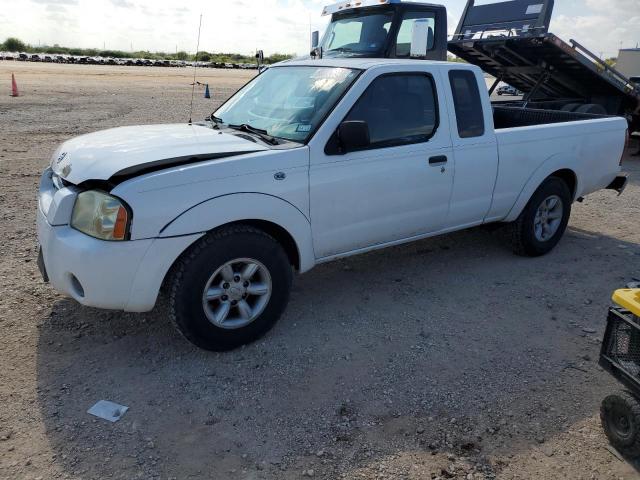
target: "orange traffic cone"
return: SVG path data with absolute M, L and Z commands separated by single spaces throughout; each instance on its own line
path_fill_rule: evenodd
M 14 97 L 18 97 L 19 95 L 19 93 L 17 85 L 14 74 L 12 72 L 12 91 L 11 96 Z

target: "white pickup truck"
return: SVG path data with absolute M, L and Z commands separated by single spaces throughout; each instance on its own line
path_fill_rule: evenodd
M 83 135 L 59 146 L 41 180 L 37 218 L 41 271 L 54 287 L 83 304 L 100 308 L 139 312 L 153 309 L 162 286 L 169 296 L 170 314 L 185 337 L 202 348 L 224 351 L 261 337 L 283 313 L 288 300 L 293 271 L 306 272 L 319 263 L 492 222 L 509 223 L 515 253 L 532 256 L 546 254 L 557 244 L 566 229 L 573 201 L 605 187 L 622 192 L 627 179 L 620 174 L 627 122 L 623 119 L 562 112 L 492 107 L 479 68 L 458 63 L 354 58 L 293 61 L 274 66 L 255 77 L 203 123 L 124 127 Z

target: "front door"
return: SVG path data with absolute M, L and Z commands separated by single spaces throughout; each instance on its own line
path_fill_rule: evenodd
M 448 123 L 440 121 L 437 90 L 438 80 L 426 72 L 381 74 L 373 79 L 343 120 L 365 120 L 369 127 L 371 143 L 367 149 L 343 154 L 335 154 L 317 149 L 313 152 L 310 168 L 310 211 L 316 257 L 320 259 L 422 235 L 442 229 L 446 222 L 453 182 L 454 162 Z

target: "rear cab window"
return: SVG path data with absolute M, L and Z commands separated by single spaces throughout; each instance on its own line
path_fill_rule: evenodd
M 449 70 L 449 79 L 452 92 L 457 123 L 458 134 L 460 138 L 470 138 L 483 136 L 485 132 L 484 112 L 477 80 L 475 74 L 469 70 Z

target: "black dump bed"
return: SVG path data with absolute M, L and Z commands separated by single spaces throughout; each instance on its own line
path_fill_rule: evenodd
M 606 64 L 574 40 L 570 45 L 548 31 L 554 0 L 514 0 L 493 4 L 474 6 L 474 0 L 469 0 L 457 30 L 448 46 L 450 52 L 470 63 L 477 65 L 486 72 L 524 92 L 526 101 L 532 106 L 555 108 L 560 109 L 572 103 L 601 105 L 607 114 L 627 116 L 630 122 L 638 125 L 640 118 L 640 88 L 614 69 Z

